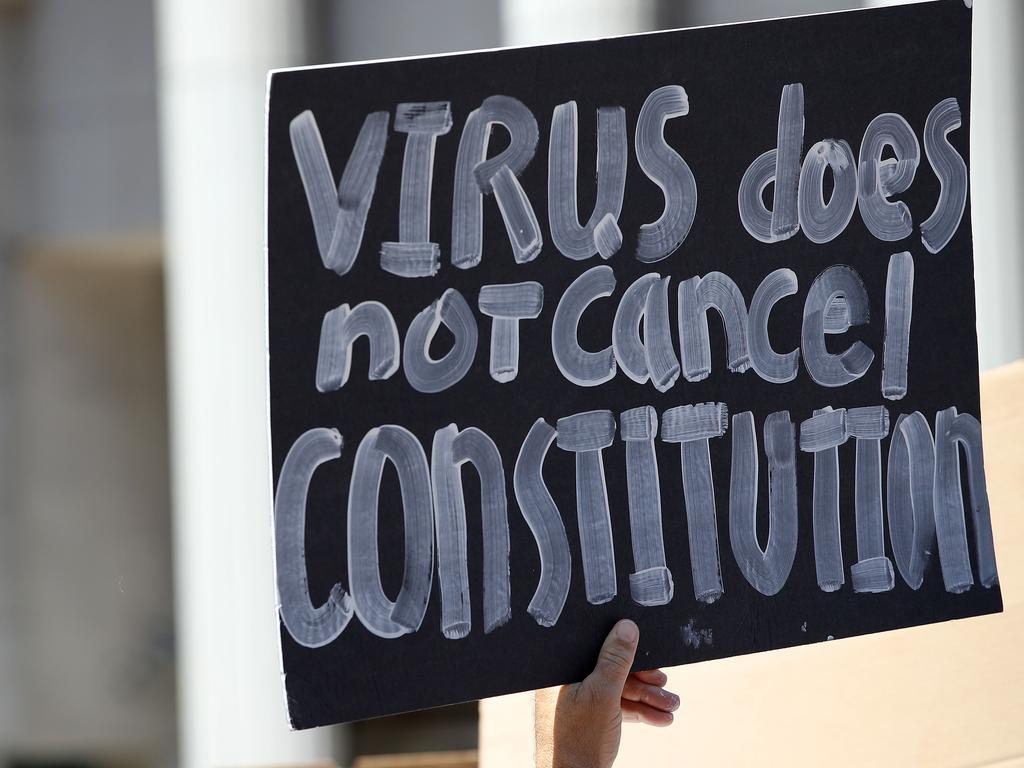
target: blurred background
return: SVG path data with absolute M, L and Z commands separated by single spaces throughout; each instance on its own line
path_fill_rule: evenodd
M 265 76 L 270 68 L 576 39 L 871 5 L 847 0 L 18 0 L 0 0 L 0 767 L 349 764 L 359 755 L 420 750 L 476 750 L 479 741 L 477 704 L 296 734 L 286 731 L 274 616 L 264 368 L 263 163 Z M 1024 4 L 1016 0 L 975 0 L 972 180 L 981 366 L 986 370 L 1024 356 L 1022 208 L 1024 88 Z

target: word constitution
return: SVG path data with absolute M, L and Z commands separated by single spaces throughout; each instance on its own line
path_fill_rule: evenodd
M 730 415 L 724 402 L 676 406 L 659 414 L 652 406 L 581 412 L 558 419 L 555 428 L 539 418 L 522 438 L 511 474 L 515 500 L 535 539 L 542 570 L 527 612 L 543 627 L 556 624 L 568 597 L 572 561 L 564 519 L 542 476 L 551 444 L 575 456 L 578 533 L 587 601 L 599 605 L 617 595 L 617 576 L 603 452 L 619 436 L 624 443 L 633 565 L 628 581 L 631 599 L 644 606 L 666 605 L 674 595 L 673 576 L 665 561 L 657 441 L 679 445 L 694 599 L 709 603 L 724 595 L 709 441 L 731 435 L 732 446 L 728 530 L 735 562 L 750 585 L 764 595 L 776 595 L 786 584 L 797 551 L 797 449 L 813 454 L 813 542 L 818 586 L 832 592 L 845 584 L 839 513 L 839 445 L 855 440 L 857 561 L 850 570 L 856 592 L 882 592 L 895 588 L 895 568 L 885 553 L 881 442 L 889 436 L 886 497 L 888 531 L 896 566 L 907 585 L 918 590 L 936 543 L 945 589 L 961 593 L 974 585 L 961 485 L 960 448 L 966 453 L 977 572 L 984 588 L 997 583 L 978 419 L 951 406 L 935 414 L 934 427 L 920 411 L 891 418 L 886 406 L 817 409 L 797 426 L 786 409 L 773 412 L 764 421 L 763 438 L 768 467 L 769 542 L 762 548 L 757 536 L 759 446 L 752 412 Z M 305 567 L 305 521 L 308 486 L 318 466 L 341 456 L 342 437 L 336 429 L 314 428 L 295 439 L 282 465 L 275 500 L 277 578 L 281 615 L 292 638 L 310 648 L 337 639 L 355 614 L 368 631 L 385 639 L 419 630 L 429 601 L 436 558 L 445 638 L 461 638 L 471 631 L 466 514 L 461 471 L 468 462 L 480 476 L 483 541 L 483 629 L 488 634 L 510 620 L 510 552 L 505 461 L 493 438 L 476 427 L 445 426 L 434 433 L 429 461 L 422 443 L 404 427 L 386 424 L 366 432 L 356 449 L 348 500 L 348 591 L 336 583 L 326 603 L 312 605 Z M 582 349 L 576 333 L 589 305 L 617 290 L 614 270 L 603 263 L 581 273 L 557 301 L 551 322 L 551 353 L 558 370 L 571 385 L 593 388 L 621 374 L 664 393 L 680 379 L 700 382 L 712 373 L 708 313 L 714 309 L 724 324 L 728 370 L 780 384 L 796 379 L 801 361 L 813 383 L 831 389 L 863 378 L 876 354 L 860 340 L 838 354 L 828 351 L 824 338 L 869 322 L 869 296 L 856 269 L 832 265 L 813 281 L 805 297 L 799 347 L 780 354 L 770 343 L 768 327 L 775 304 L 800 290 L 794 270 L 780 267 L 764 277 L 748 303 L 732 278 L 718 271 L 681 280 L 676 287 L 676 347 L 669 299 L 671 278 L 651 271 L 624 288 L 608 335 L 611 344 L 598 352 Z M 741 180 L 737 200 L 740 221 L 751 237 L 768 244 L 802 233 L 814 243 L 828 243 L 847 227 L 856 208 L 873 236 L 887 242 L 905 239 L 915 227 L 907 204 L 890 198 L 909 188 L 922 158 L 917 136 L 902 115 L 879 114 L 866 129 L 857 159 L 846 140 L 820 140 L 801 159 L 804 121 L 802 84 L 784 86 L 778 118 L 777 146 L 754 159 Z M 478 322 L 465 296 L 451 287 L 413 319 L 401 344 L 393 314 L 379 300 L 335 307 L 323 319 L 314 383 L 320 392 L 339 390 L 349 379 L 353 344 L 361 337 L 369 339 L 369 380 L 388 379 L 401 367 L 411 388 L 425 394 L 447 390 L 467 376 L 478 349 Z M 451 264 L 469 270 L 482 260 L 484 196 L 496 200 L 517 264 L 534 260 L 543 246 L 536 212 L 517 178 L 534 156 L 540 132 L 531 109 L 509 96 L 491 96 L 467 116 L 459 144 L 453 198 Z M 580 225 L 577 208 L 577 105 L 572 101 L 556 106 L 551 119 L 548 164 L 548 223 L 554 245 L 567 259 L 611 258 L 624 244 L 618 221 L 622 209 L 628 157 L 625 109 L 610 106 L 597 109 L 597 194 L 588 223 Z M 324 266 L 343 277 L 356 262 L 388 137 L 389 112 L 368 114 L 337 185 L 314 116 L 308 110 L 291 122 L 291 140 Z M 428 237 L 435 141 L 453 127 L 450 103 L 400 103 L 393 128 L 406 136 L 400 198 L 399 241 L 381 244 L 381 269 L 408 278 L 435 276 L 440 269 L 440 247 Z M 635 157 L 641 170 L 664 194 L 664 212 L 637 232 L 635 258 L 653 264 L 674 252 L 688 235 L 697 207 L 697 183 L 685 160 L 664 139 L 665 122 L 689 113 L 686 91 L 674 84 L 656 89 L 645 101 L 635 125 Z M 959 105 L 951 97 L 934 106 L 923 127 L 925 154 L 942 187 L 934 211 L 919 225 L 923 246 L 939 253 L 959 228 L 967 197 L 967 167 L 947 136 L 961 125 Z M 546 300 L 540 282 L 481 285 L 476 306 L 491 322 L 489 374 L 496 382 L 512 383 L 518 375 L 520 323 L 541 317 Z M 889 257 L 880 394 L 893 402 L 906 396 L 915 260 L 903 251 Z M 377 507 L 384 465 L 390 460 L 398 475 L 403 506 L 405 551 L 401 589 L 392 601 L 381 586 Z M 429 350 L 441 323 L 451 331 L 452 348 L 436 360 Z M 494 125 L 506 128 L 510 143 L 498 155 L 487 157 Z M 832 195 L 824 196 L 826 172 L 832 173 Z M 763 195 L 774 184 L 771 210 Z

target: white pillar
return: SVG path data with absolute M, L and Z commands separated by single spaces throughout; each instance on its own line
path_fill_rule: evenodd
M 1019 44 L 1024 31 L 1024 5 L 1018 0 L 978 0 L 974 4 L 972 123 L 971 158 L 972 162 L 971 197 L 974 239 L 980 363 L 984 370 L 1024 357 L 1024 253 L 1024 195 L 1020 183 L 1024 168 L 1024 149 L 1021 145 L 1024 128 L 1024 92 L 1021 88 L 1020 74 L 1024 68 L 1024 53 Z
M 502 36 L 505 45 L 533 45 L 596 38 L 648 31 L 655 27 L 655 0 L 553 0 L 502 0 Z
M 331 758 L 331 731 L 289 733 L 283 697 L 273 574 L 264 333 L 264 142 L 266 73 L 269 68 L 301 63 L 299 4 L 260 0 L 157 0 L 157 24 L 170 370 L 180 754 L 184 766 L 306 764 Z

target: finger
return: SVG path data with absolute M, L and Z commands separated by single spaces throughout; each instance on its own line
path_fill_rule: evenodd
M 624 722 L 637 722 L 658 727 L 665 727 L 672 724 L 674 717 L 672 713 L 653 708 L 638 702 L 622 700 L 622 717 Z
M 633 662 L 639 637 L 639 630 L 636 624 L 629 620 L 621 620 L 612 629 L 601 648 L 595 669 L 583 684 L 590 687 L 597 696 L 612 698 L 615 702 L 619 699 Z
M 666 712 L 672 712 L 679 708 L 680 701 L 678 696 L 660 687 L 646 684 L 631 677 L 626 681 L 621 698 L 631 701 L 641 703 Z
M 654 669 L 650 670 L 632 672 L 633 676 L 642 682 L 656 686 L 663 687 L 668 681 L 668 677 L 661 669 Z

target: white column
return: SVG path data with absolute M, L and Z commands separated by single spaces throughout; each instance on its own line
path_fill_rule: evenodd
M 216 765 L 299 765 L 331 758 L 330 731 L 289 733 L 283 697 L 273 574 L 264 333 L 264 142 L 266 73 L 269 68 L 301 63 L 299 4 L 260 0 L 157 0 L 157 22 L 170 369 L 177 641 L 182 765 L 201 767 Z
M 1024 247 L 1024 191 L 1021 187 L 1024 164 L 1022 133 L 1024 129 L 1024 92 L 1021 88 L 1020 74 L 1024 68 L 1024 54 L 1019 43 L 1024 32 L 1024 5 L 1018 0 L 977 0 L 974 4 L 974 14 L 971 158 L 972 162 L 971 199 L 974 238 L 980 363 L 984 370 L 1024 357 Z
M 971 201 L 974 244 L 976 301 L 980 367 L 984 370 L 1024 357 L 1024 272 L 1024 194 L 1019 181 L 1024 173 L 1024 149 L 1021 145 L 1024 126 L 1024 94 L 1019 81 L 1024 64 L 1024 54 L 1019 43 L 1024 31 L 1024 4 L 1017 0 L 974 0 L 973 11 L 971 130 Z M 868 6 L 898 5 L 899 0 L 869 0 Z
M 648 31 L 655 27 L 655 0 L 558 0 L 502 0 L 502 29 L 503 43 L 507 45 L 531 45 L 596 38 Z

